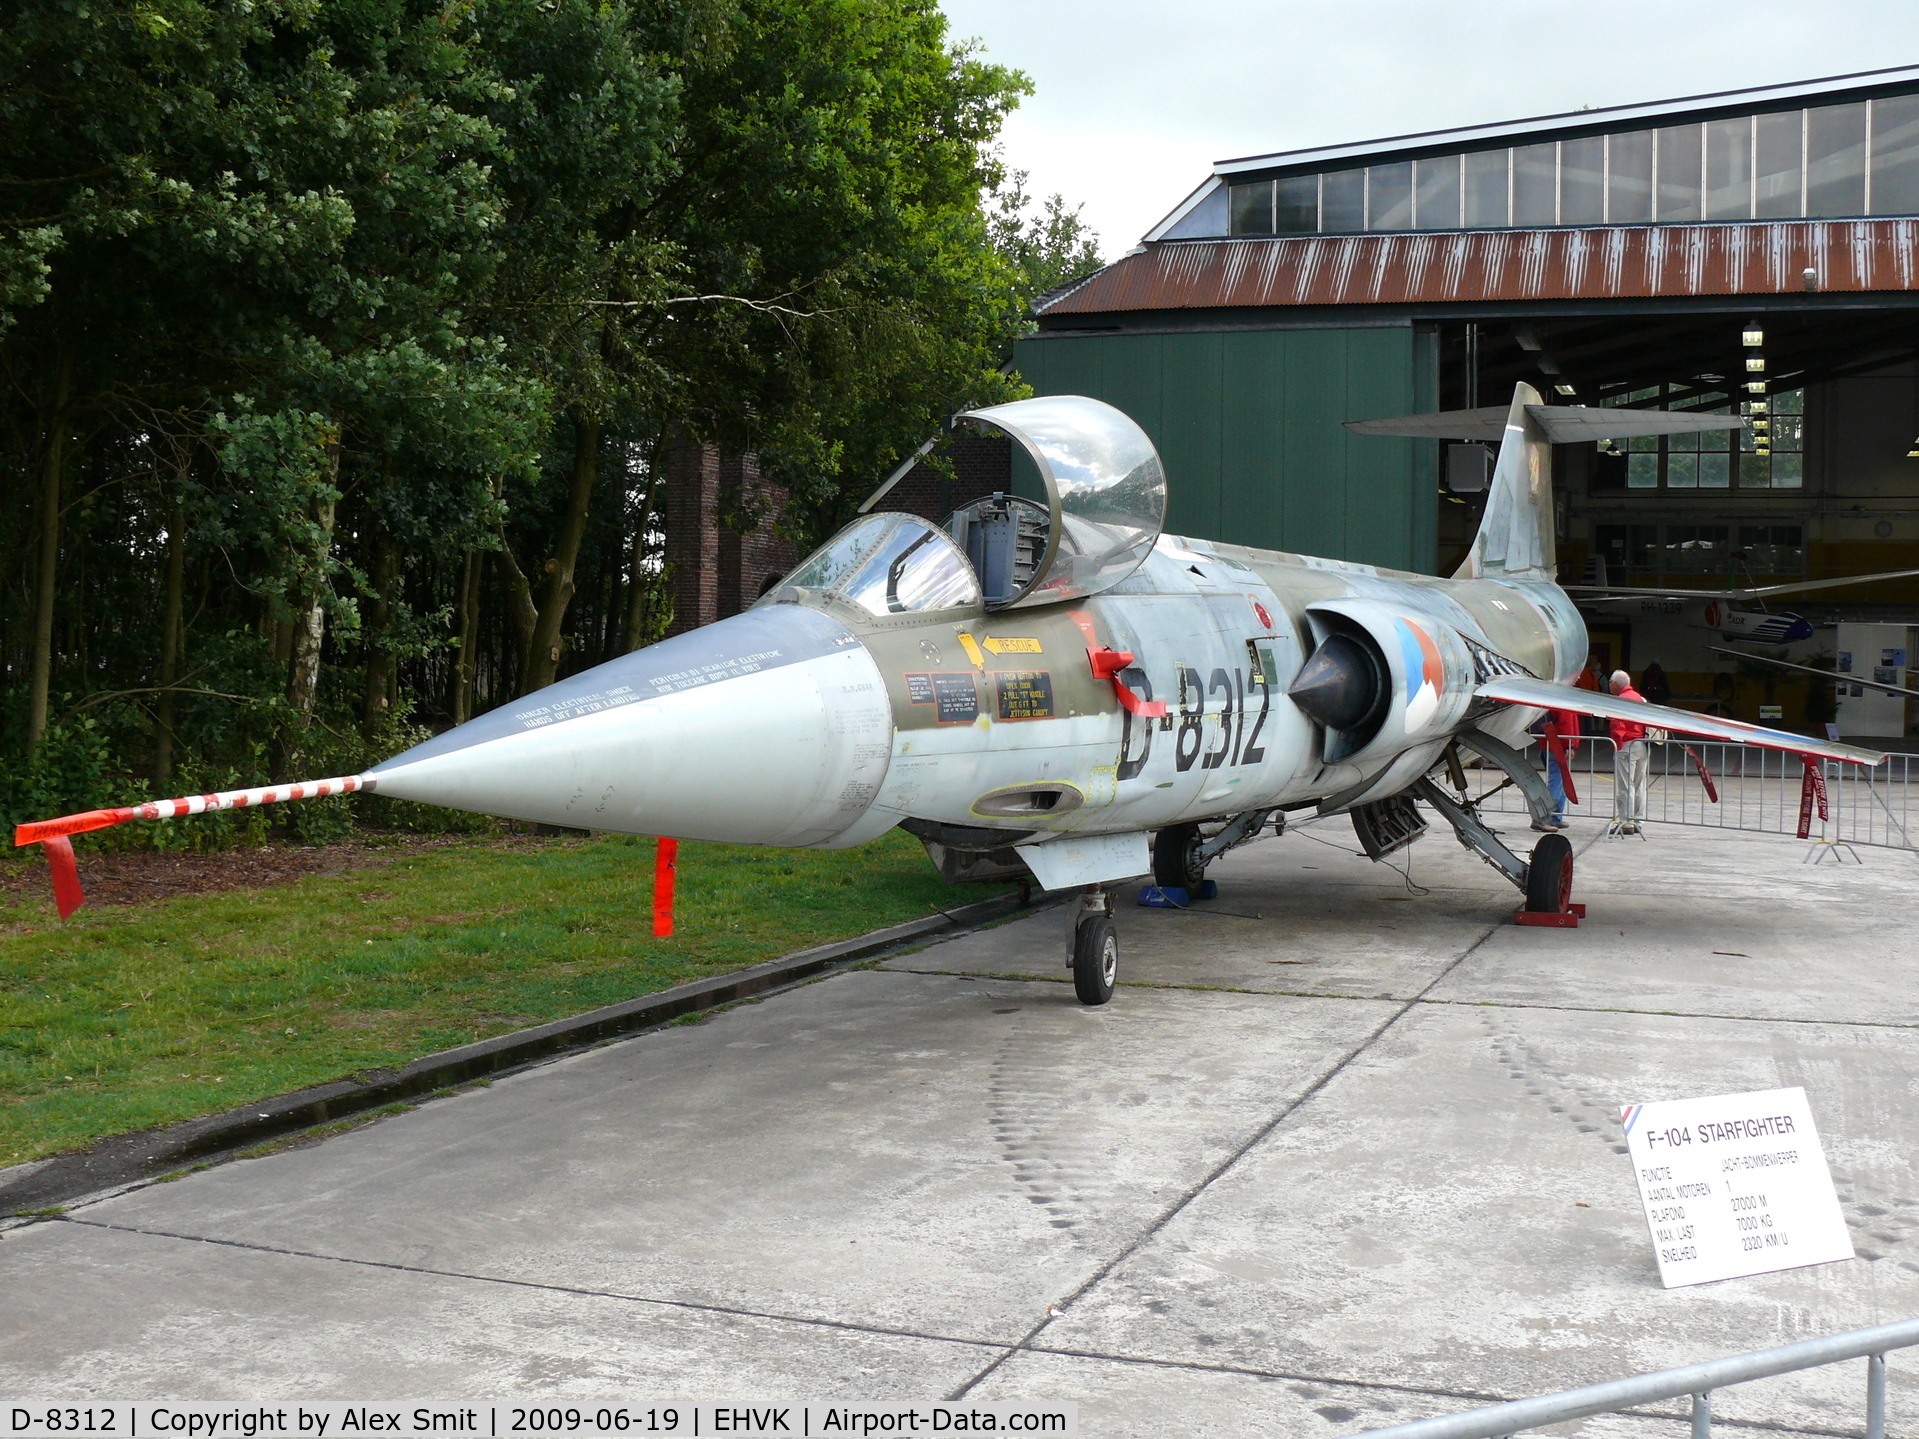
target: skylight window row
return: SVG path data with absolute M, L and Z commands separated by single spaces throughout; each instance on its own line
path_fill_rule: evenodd
M 1231 232 L 1235 236 L 1668 223 L 1919 214 L 1919 94 L 1558 141 L 1232 185 Z

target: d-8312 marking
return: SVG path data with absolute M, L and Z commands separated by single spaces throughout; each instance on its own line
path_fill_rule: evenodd
M 1267 756 L 1262 737 L 1270 713 L 1276 676 L 1271 647 L 1249 640 L 1247 649 L 1254 663 L 1250 670 L 1216 665 L 1208 676 L 1200 669 L 1182 662 L 1175 665 L 1179 694 L 1177 712 L 1159 720 L 1159 730 L 1175 729 L 1174 756 L 1175 772 L 1186 773 L 1197 763 L 1202 770 L 1262 764 Z M 1117 778 L 1123 781 L 1142 774 L 1150 759 L 1154 726 L 1149 720 L 1136 725 L 1131 711 L 1122 712 L 1122 743 Z M 1153 699 L 1152 682 L 1142 667 L 1132 666 L 1119 677 L 1145 700 Z M 1216 747 L 1205 749 L 1204 726 L 1209 717 L 1216 719 L 1219 729 Z M 1258 710 L 1249 708 L 1249 690 L 1258 692 Z M 1220 695 L 1219 708 L 1208 710 L 1208 699 Z

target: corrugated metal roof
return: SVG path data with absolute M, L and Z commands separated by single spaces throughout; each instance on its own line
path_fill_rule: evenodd
M 1157 243 L 1127 256 L 1040 308 L 1043 316 L 1197 308 L 1639 298 L 1804 293 L 1806 269 L 1816 271 L 1815 288 L 1823 293 L 1919 290 L 1919 219 L 1884 219 L 1324 236 Z

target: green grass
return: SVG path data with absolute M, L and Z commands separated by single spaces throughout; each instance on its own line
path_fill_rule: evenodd
M 619 837 L 502 847 L 479 839 L 413 855 L 386 867 L 117 909 L 86 907 L 62 926 L 45 898 L 0 899 L 0 1166 L 36 1158 L 104 1136 L 187 1118 L 607 1004 L 947 908 L 994 892 L 983 886 L 957 890 L 937 877 L 917 843 L 897 833 L 852 851 L 773 850 L 687 843 L 679 851 L 675 938 L 651 937 L 652 841 Z

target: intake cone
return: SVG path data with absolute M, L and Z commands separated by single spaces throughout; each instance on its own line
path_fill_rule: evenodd
M 1330 729 L 1346 731 L 1360 728 L 1385 702 L 1390 681 L 1373 650 L 1347 635 L 1335 634 L 1326 639 L 1303 665 L 1288 690 L 1288 696 L 1307 715 Z

